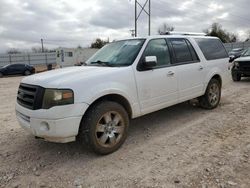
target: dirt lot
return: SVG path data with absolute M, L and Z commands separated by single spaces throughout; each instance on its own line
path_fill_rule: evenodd
M 221 105 L 213 111 L 208 111 L 183 103 L 143 117 L 132 121 L 128 139 L 120 150 L 108 156 L 98 156 L 90 152 L 78 143 L 62 144 L 47 143 L 41 140 L 37 140 L 19 127 L 15 117 L 15 100 L 18 85 L 21 79 L 20 77 L 0 78 L 0 173 L 0 187 L 109 187 L 195 187 L 205 188 L 216 187 L 222 188 L 233 187 L 250 188 L 250 182 L 250 78 L 238 83 L 232 83 L 224 90 Z

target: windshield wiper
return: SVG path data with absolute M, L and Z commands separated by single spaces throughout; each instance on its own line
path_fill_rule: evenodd
M 95 64 L 103 65 L 112 67 L 110 66 L 113 66 L 108 62 L 106 62 L 98 60 L 99 61 L 89 63 L 92 65 Z

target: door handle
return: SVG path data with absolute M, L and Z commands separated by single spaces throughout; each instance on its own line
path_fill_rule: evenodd
M 167 74 L 167 76 L 173 76 L 175 73 L 173 71 L 169 71 Z
M 203 66 L 199 66 L 199 70 L 203 70 L 205 68 Z

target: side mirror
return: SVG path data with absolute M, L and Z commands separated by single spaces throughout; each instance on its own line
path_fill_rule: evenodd
M 157 64 L 157 57 L 155 56 L 146 56 L 143 63 L 143 67 L 147 69 L 150 69 L 154 68 Z
M 231 56 L 229 56 L 229 63 L 231 63 L 235 60 L 235 56 L 233 55 Z

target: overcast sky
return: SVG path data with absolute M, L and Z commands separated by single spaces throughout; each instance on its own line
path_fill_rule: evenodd
M 129 37 L 131 33 L 129 30 L 134 28 L 134 0 L 39 0 L 0 0 L 0 52 L 5 52 L 8 48 L 29 49 L 34 46 L 40 46 L 40 39 L 43 38 L 45 47 L 50 48 L 55 48 L 59 46 L 68 47 L 75 47 L 79 45 L 84 47 L 89 46 L 94 39 L 98 37 L 105 39 L 109 38 L 111 40 L 118 38 Z M 214 22 L 218 22 L 222 24 L 224 28 L 239 35 L 243 39 L 250 28 L 249 5 L 249 0 L 216 0 L 212 1 L 206 0 L 151 0 L 152 8 L 152 34 L 157 34 L 158 27 L 164 23 L 174 26 L 176 31 L 184 31 L 201 32 Z M 138 35 L 142 36 L 147 34 L 147 17 L 143 16 L 139 18 L 138 29 Z M 142 4 L 147 0 L 137 0 Z

